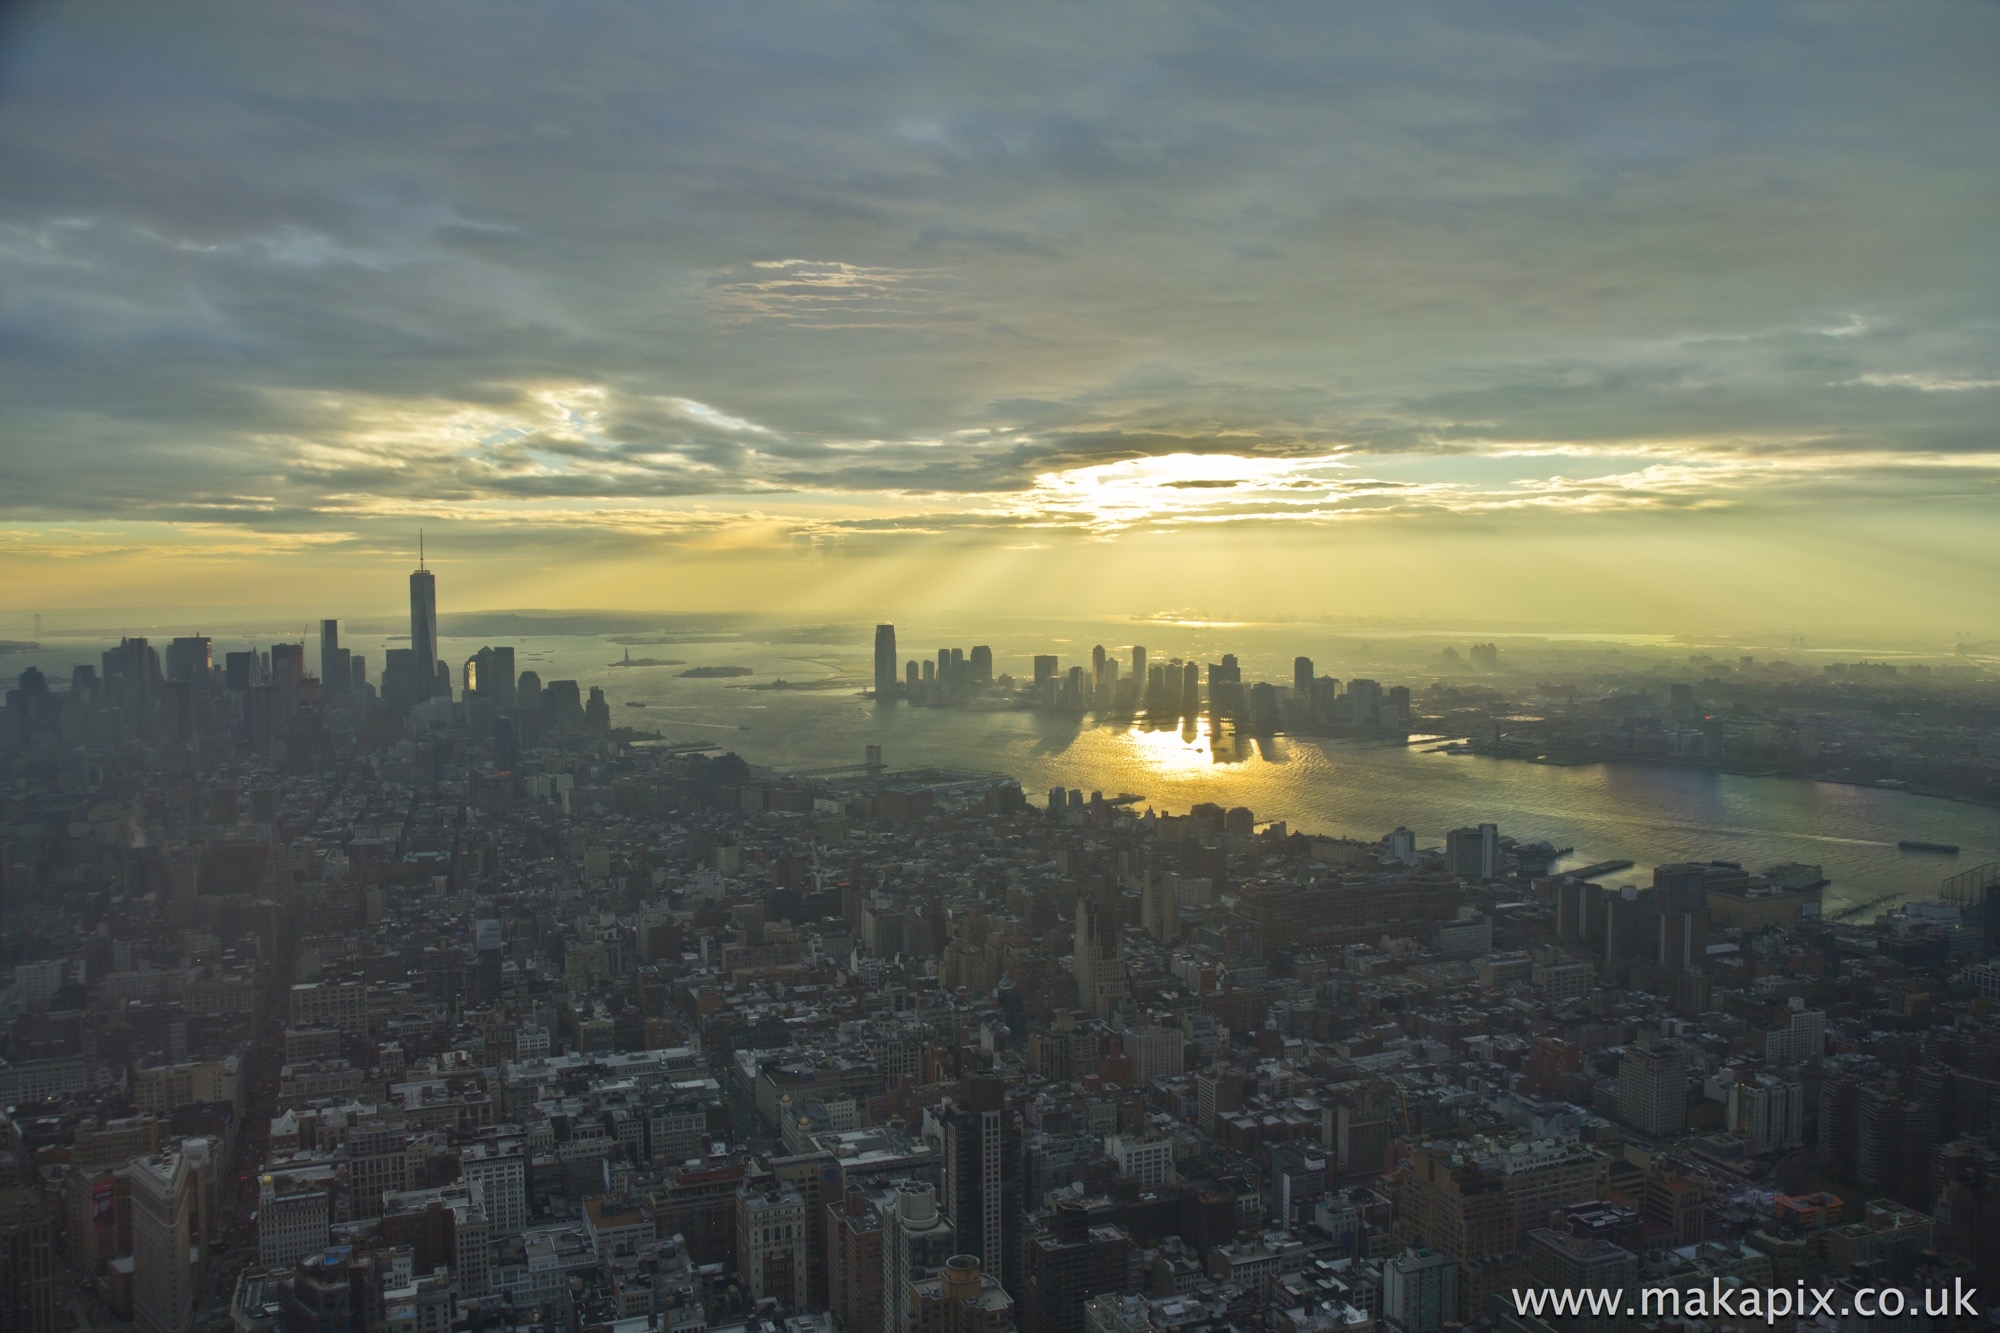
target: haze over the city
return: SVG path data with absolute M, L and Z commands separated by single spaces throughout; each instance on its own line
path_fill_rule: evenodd
M 1089 4 L 0 0 L 0 1333 L 1726 1333 L 2000 1333 L 2000 3 L 1102 0 Z
M 1939 642 L 2000 637 L 1995 530 L 2000 311 L 2000 11 L 1989 5 L 1717 6 L 538 6 L 48 5 L 14 7 L 0 33 L 0 607 L 9 631 L 34 611 L 391 613 L 421 525 L 453 608 L 1150 613 L 1174 608 L 1671 631 L 1792 626 Z

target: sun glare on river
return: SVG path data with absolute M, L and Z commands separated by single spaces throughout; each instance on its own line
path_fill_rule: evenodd
M 1194 731 L 1186 732 L 1176 728 L 1151 729 L 1135 727 L 1125 732 L 1123 739 L 1133 765 L 1141 772 L 1172 776 L 1212 771 L 1214 763 L 1212 722 L 1204 717 L 1198 722 Z

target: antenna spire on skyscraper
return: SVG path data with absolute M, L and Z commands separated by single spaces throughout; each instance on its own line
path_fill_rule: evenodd
M 420 568 L 409 575 L 411 619 L 411 648 L 416 669 L 420 671 L 424 682 L 429 682 L 435 677 L 439 644 L 435 576 L 424 567 L 423 533 L 420 528 Z M 417 697 L 428 697 L 430 690 L 428 683 Z

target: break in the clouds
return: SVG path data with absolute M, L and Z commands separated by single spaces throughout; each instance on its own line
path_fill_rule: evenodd
M 59 543 L 64 523 L 160 521 L 298 542 L 360 541 L 429 513 L 652 539 L 744 523 L 778 541 L 952 531 L 1010 543 L 1040 531 L 1380 518 L 1992 501 L 2000 471 L 2000 93 L 2000 9 L 1987 5 L 552 6 L 482 2 L 420 5 L 46 4 L 16 10 L 0 40 L 0 517 L 15 544 Z

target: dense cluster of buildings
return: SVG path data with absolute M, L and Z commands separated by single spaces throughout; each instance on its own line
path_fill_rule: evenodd
M 903 700 L 918 706 L 1007 705 L 1145 719 L 1150 723 L 1194 725 L 1203 720 L 1251 735 L 1270 735 L 1282 730 L 1310 734 L 1407 732 L 1414 718 L 1411 688 L 1362 678 L 1345 681 L 1317 673 L 1311 657 L 1297 657 L 1291 682 L 1246 681 L 1237 655 L 1224 653 L 1216 662 L 1151 659 L 1145 645 L 1131 646 L 1127 665 L 1101 645 L 1092 648 L 1090 664 L 1063 665 L 1058 654 L 1034 654 L 1031 676 L 1019 680 L 1004 672 L 995 677 L 990 646 L 940 648 L 935 656 L 899 663 L 895 625 L 882 623 L 875 629 L 873 694 L 882 703 Z
M 1208 727 L 1247 737 L 1435 734 L 1456 751 L 1561 762 L 1634 761 L 1689 765 L 1745 773 L 1802 775 L 2000 803 L 2000 710 L 1994 709 L 1991 671 L 1968 657 L 1938 663 L 1830 662 L 1815 666 L 1696 654 L 1683 661 L 1644 660 L 1623 666 L 1603 656 L 1517 673 L 1492 642 L 1471 644 L 1467 655 L 1447 646 L 1434 664 L 1440 672 L 1421 693 L 1407 686 L 1319 674 L 1312 657 L 1297 657 L 1289 680 L 1248 680 L 1235 653 L 1210 662 L 1152 658 L 1144 646 L 1132 645 L 1125 658 L 1096 645 L 1087 664 L 1035 654 L 1030 676 L 996 675 L 991 647 L 941 648 L 933 658 L 900 660 L 894 624 L 875 627 L 874 698 L 930 707 L 1018 707 L 1078 713 L 1154 726 Z
M 1432 688 L 1423 702 L 1427 729 L 1467 738 L 1465 748 L 1503 757 L 1659 762 L 1755 773 L 1795 774 L 2000 803 L 2000 722 L 1990 669 L 1970 657 L 1931 662 L 1829 662 L 1817 666 L 1745 656 L 1725 661 L 1699 654 L 1682 661 L 1615 667 L 1604 660 L 1529 677 L 1502 672 L 1496 657 L 1487 675 L 1459 676 Z
M 1213 805 L 1175 814 L 1059 791 L 1043 804 L 993 776 L 883 766 L 791 776 L 618 733 L 575 683 L 532 680 L 494 647 L 453 673 L 434 658 L 435 587 L 413 581 L 413 657 L 387 664 L 379 693 L 328 625 L 315 677 L 296 643 L 214 667 L 204 649 L 125 643 L 63 689 L 25 678 L 0 715 L 0 916 L 7 950 L 0 1125 L 0 1330 L 54 1330 L 108 1311 L 150 1332 L 519 1329 L 911 1333 L 1438 1332 L 1450 1325 L 1561 1333 L 1716 1319 L 1521 1313 L 1511 1294 L 1539 1286 L 1690 1294 L 1737 1287 L 2000 1287 L 2000 982 L 1983 883 L 1861 923 L 1824 913 L 1811 867 L 1664 866 L 1638 885 L 1550 872 L 1560 853 L 1475 823 L 1430 848 L 1400 828 L 1373 842 L 1321 838 Z M 980 652 L 943 655 L 913 683 L 950 691 L 991 671 Z M 1290 698 L 1320 690 L 1307 662 Z

